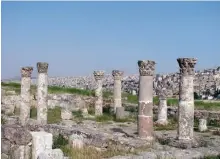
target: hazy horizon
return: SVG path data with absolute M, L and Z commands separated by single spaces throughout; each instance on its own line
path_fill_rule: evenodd
M 20 77 L 20 68 L 26 66 L 33 66 L 34 70 L 32 76 L 37 77 L 36 63 L 40 61 L 49 63 L 49 69 L 48 73 L 50 77 L 59 76 L 83 76 L 90 75 L 95 70 L 105 70 L 108 75 L 114 69 L 122 70 L 127 74 L 138 74 L 137 60 L 154 60 L 156 63 L 156 73 L 170 73 L 179 71 L 178 64 L 176 60 L 179 57 L 194 57 L 198 59 L 196 66 L 196 70 L 198 70 L 220 66 L 220 2 L 115 2 L 10 2 L 2 1 L 2 48 L 1 52 L 2 60 L 2 79 L 7 79 L 16 77 Z

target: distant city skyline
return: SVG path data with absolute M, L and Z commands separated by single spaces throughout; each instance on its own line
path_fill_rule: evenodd
M 2 79 L 6 79 L 16 77 L 20 77 L 20 68 L 26 66 L 34 66 L 33 77 L 37 76 L 36 62 L 49 62 L 49 76 L 84 76 L 92 74 L 94 70 L 103 70 L 109 75 L 113 69 L 123 70 L 127 74 L 138 74 L 137 60 L 154 60 L 156 63 L 156 73 L 165 73 L 178 72 L 179 68 L 176 59 L 180 57 L 193 57 L 198 59 L 196 66 L 196 70 L 215 67 L 220 65 L 220 2 L 115 2 L 13 2 L 8 2 L 2 1 L 2 48 L 1 52 L 2 60 Z

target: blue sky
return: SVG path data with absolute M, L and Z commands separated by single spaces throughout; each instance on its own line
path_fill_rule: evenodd
M 2 48 L 1 52 L 2 60 L 2 78 L 8 78 L 16 76 L 20 76 L 20 68 L 23 66 L 34 66 L 34 71 L 33 76 L 36 76 L 36 63 L 40 61 L 49 63 L 49 76 L 74 76 L 91 74 L 95 70 L 105 70 L 108 74 L 114 69 L 119 69 L 124 70 L 126 74 L 138 73 L 137 60 L 152 60 L 156 61 L 156 73 L 174 72 L 178 71 L 178 65 L 176 61 L 177 57 L 194 57 L 198 58 L 197 69 L 209 68 L 220 65 L 220 2 L 2 2 Z

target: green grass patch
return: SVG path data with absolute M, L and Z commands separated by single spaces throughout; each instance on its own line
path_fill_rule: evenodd
M 30 118 L 35 119 L 37 119 L 37 108 L 33 107 L 30 109 Z
M 97 116 L 95 117 L 95 121 L 98 122 L 104 122 L 113 121 L 113 119 L 114 119 L 112 115 L 105 113 L 102 114 L 104 115 Z
M 56 107 L 53 109 L 48 109 L 48 113 L 47 122 L 49 124 L 55 123 L 59 123 L 61 120 L 61 108 L 60 107 Z
M 170 118 L 172 119 L 168 119 L 168 124 L 166 125 L 154 125 L 154 129 L 155 131 L 168 130 L 176 130 L 177 128 L 177 122 L 176 118 Z
M 53 109 L 48 109 L 47 114 L 47 122 L 48 124 L 59 123 L 61 120 L 61 109 L 60 107 L 56 107 Z M 37 108 L 33 107 L 32 107 L 30 111 L 30 118 L 35 119 L 37 119 Z

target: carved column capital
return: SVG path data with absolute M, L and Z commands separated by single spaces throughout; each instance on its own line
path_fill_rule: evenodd
M 114 70 L 112 71 L 112 75 L 114 79 L 115 80 L 121 80 L 123 75 L 123 71 L 118 70 Z
M 193 58 L 178 58 L 177 61 L 179 65 L 180 69 L 180 75 L 193 75 L 195 74 L 195 70 L 194 69 L 197 62 L 197 59 Z
M 154 75 L 155 67 L 155 63 L 156 65 L 155 61 L 145 60 L 139 60 L 138 63 L 140 76 L 152 76 Z
M 33 67 L 22 67 L 21 70 L 21 77 L 31 77 L 32 71 L 33 71 Z
M 39 62 L 38 61 L 37 66 L 38 73 L 47 73 L 48 71 L 48 66 L 49 64 L 45 62 Z
M 104 75 L 104 71 L 94 71 L 93 75 L 94 75 L 95 80 L 99 80 L 103 79 Z

